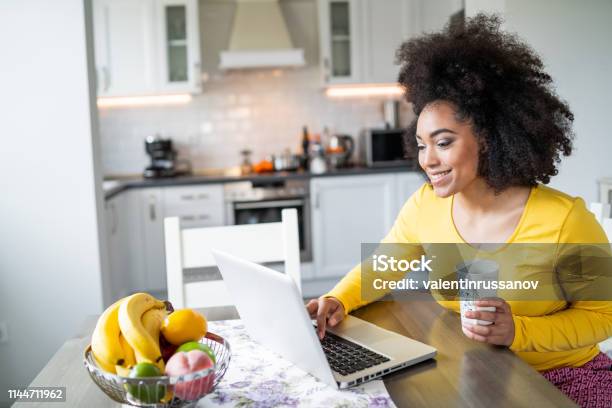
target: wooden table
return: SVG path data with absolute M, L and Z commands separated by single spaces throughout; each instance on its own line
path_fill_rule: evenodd
M 380 301 L 358 310 L 353 314 L 387 329 L 410 337 L 436 347 L 439 351 L 436 358 L 387 376 L 384 381 L 391 397 L 398 407 L 573 407 L 577 406 L 537 372 L 507 349 L 480 344 L 465 337 L 461 330 L 459 316 L 455 313 L 447 311 L 430 299 L 405 301 Z M 120 405 L 106 397 L 89 378 L 82 362 L 83 351 L 90 338 L 86 336 L 67 341 L 29 386 L 67 386 L 67 403 L 52 406 L 89 407 L 116 407 Z M 215 312 L 203 311 L 211 320 L 221 318 L 237 318 L 235 311 L 231 308 Z M 83 333 L 90 333 L 96 323 L 93 316 L 85 325 Z M 44 406 L 40 403 L 17 403 L 16 407 Z

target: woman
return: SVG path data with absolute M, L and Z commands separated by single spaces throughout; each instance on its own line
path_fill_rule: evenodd
M 605 234 L 595 219 L 586 209 L 583 201 L 545 186 L 556 173 L 561 154 L 568 157 L 572 150 L 572 114 L 567 104 L 558 98 L 538 56 L 515 36 L 500 31 L 499 18 L 479 15 L 460 26 L 448 26 L 444 31 L 409 40 L 397 52 L 402 65 L 399 79 L 417 116 L 406 137 L 408 152 L 416 147 L 419 163 L 428 180 L 406 203 L 384 242 L 409 243 L 449 242 L 456 243 L 608 243 Z M 612 335 L 612 301 L 586 301 L 515 302 L 499 299 L 481 301 L 480 306 L 495 307 L 495 312 L 467 312 L 465 317 L 495 322 L 489 326 L 463 324 L 463 333 L 472 340 L 507 347 L 538 370 L 578 404 L 585 406 L 610 406 L 612 399 L 612 360 L 599 351 L 597 344 Z M 326 325 L 335 326 L 351 311 L 367 303 L 361 297 L 361 267 L 357 266 L 344 277 L 330 293 L 307 304 L 308 312 L 318 321 L 319 335 L 324 335 Z M 444 302 L 443 306 L 458 310 L 456 302 Z

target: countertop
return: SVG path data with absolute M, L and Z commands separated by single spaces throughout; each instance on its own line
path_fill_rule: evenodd
M 167 178 L 151 179 L 146 179 L 141 176 L 112 176 L 106 177 L 103 186 L 105 199 L 109 199 L 123 191 L 135 188 L 146 188 L 176 186 L 251 181 L 272 182 L 290 179 L 306 179 L 322 177 L 380 174 L 417 171 L 412 167 L 408 166 L 371 168 L 362 166 L 353 167 L 331 170 L 325 173 L 315 174 L 302 170 L 289 172 L 285 171 L 259 174 L 241 175 L 232 170 L 198 173 Z

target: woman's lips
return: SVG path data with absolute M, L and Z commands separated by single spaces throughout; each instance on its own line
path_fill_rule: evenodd
M 439 186 L 445 183 L 451 178 L 449 176 L 451 171 L 452 170 L 448 170 L 448 171 L 429 176 L 432 185 L 435 186 Z

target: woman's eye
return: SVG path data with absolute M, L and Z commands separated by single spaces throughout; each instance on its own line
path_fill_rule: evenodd
M 446 141 L 442 141 L 437 144 L 438 147 L 443 148 L 448 147 L 452 142 L 453 141 L 448 141 L 444 140 Z
M 417 145 L 417 149 L 420 151 L 425 149 L 425 146 L 423 145 L 419 145 L 421 144 Z

